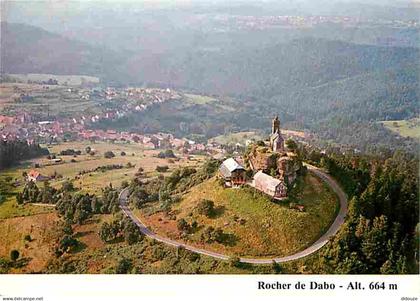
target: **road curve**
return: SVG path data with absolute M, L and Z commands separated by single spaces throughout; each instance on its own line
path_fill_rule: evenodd
M 334 179 L 316 167 L 305 163 L 305 165 L 309 170 L 320 178 L 331 187 L 333 191 L 337 194 L 340 204 L 340 209 L 334 221 L 329 228 L 320 238 L 307 248 L 297 253 L 285 257 L 263 258 L 240 258 L 240 262 L 255 264 L 269 264 L 274 261 L 280 263 L 299 259 L 309 255 L 315 252 L 324 246 L 328 242 L 330 237 L 336 234 L 340 227 L 344 222 L 345 217 L 347 213 L 347 209 L 348 205 L 347 196 Z M 228 260 L 231 256 L 202 249 L 160 236 L 151 231 L 138 217 L 134 215 L 128 206 L 127 202 L 128 198 L 128 188 L 124 188 L 120 193 L 119 198 L 120 207 L 124 214 L 132 220 L 139 228 L 144 235 L 161 242 L 176 247 L 183 247 L 192 252 L 205 255 L 224 260 Z

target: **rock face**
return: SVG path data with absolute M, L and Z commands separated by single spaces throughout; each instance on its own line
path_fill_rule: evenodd
M 253 146 L 248 156 L 248 160 L 249 166 L 253 171 L 264 171 L 265 173 L 273 175 L 273 169 L 277 175 L 275 177 L 283 181 L 287 184 L 290 184 L 294 182 L 297 176 L 297 172 L 299 171 L 302 166 L 301 161 L 297 158 L 296 154 L 289 152 L 288 153 L 284 152 L 280 153 L 271 151 L 268 147 L 258 146 Z
M 302 166 L 302 163 L 297 157 L 294 153 L 289 153 L 285 156 L 280 157 L 277 161 L 277 171 L 279 175 L 279 178 L 283 180 L 285 183 L 290 184 L 294 182 L 297 176 L 297 172 L 299 171 Z
M 254 146 L 251 151 L 248 157 L 249 161 L 250 168 L 255 171 L 262 170 L 266 172 L 270 172 L 272 168 L 273 169 L 276 169 L 276 166 L 277 154 L 268 149 L 270 148 L 258 146 Z

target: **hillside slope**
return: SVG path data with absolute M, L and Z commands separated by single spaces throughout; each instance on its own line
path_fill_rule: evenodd
M 118 68 L 116 68 L 121 61 L 120 56 L 113 52 L 106 49 L 97 48 L 75 40 L 68 39 L 56 34 L 54 34 L 39 28 L 23 24 L 17 24 L 1 22 L 1 73 L 47 73 L 67 75 L 76 74 L 96 76 L 102 78 L 107 78 L 111 74 L 118 75 Z

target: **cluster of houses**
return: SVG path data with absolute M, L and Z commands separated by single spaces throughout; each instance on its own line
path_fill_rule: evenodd
M 81 132 L 81 136 L 89 134 L 86 127 L 102 120 L 112 120 L 120 118 L 134 111 L 144 111 L 156 103 L 162 103 L 166 101 L 180 98 L 179 94 L 169 89 L 155 89 L 133 88 L 119 89 L 113 88 L 99 89 L 86 89 L 66 88 L 68 93 L 77 94 L 83 100 L 89 100 L 94 98 L 98 100 L 112 100 L 117 104 L 117 108 L 113 109 L 109 108 L 101 112 L 91 115 L 82 113 L 70 118 L 65 118 L 45 120 L 39 120 L 39 117 L 34 117 L 32 112 L 22 110 L 14 116 L 0 115 L 0 138 L 4 140 L 31 140 L 35 139 L 47 143 L 63 137 L 64 133 L 70 134 L 74 140 Z M 112 133 L 106 132 L 97 132 L 89 135 L 95 135 L 101 139 L 98 140 L 109 139 L 115 139 L 122 138 Z
M 274 199 L 280 200 L 287 197 L 288 186 L 295 181 L 298 172 L 302 165 L 294 153 L 286 151 L 283 138 L 280 129 L 280 122 L 277 116 L 273 119 L 272 130 L 269 141 L 268 146 L 253 146 L 246 159 L 248 165 L 253 174 L 252 179 L 247 180 L 247 170 L 243 165 L 238 162 L 243 160 L 240 158 L 228 158 L 222 163 L 219 169 L 220 175 L 224 179 L 226 187 L 239 187 L 245 184 L 248 184 L 268 195 Z

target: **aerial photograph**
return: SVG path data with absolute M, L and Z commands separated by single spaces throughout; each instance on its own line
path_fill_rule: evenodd
M 259 277 L 281 274 L 314 276 L 327 275 L 419 275 L 419 159 L 420 127 L 419 84 L 420 50 L 420 1 L 356 0 L 176 1 L 5 1 L 1 1 L 0 149 L 0 274 L 78 274 L 86 277 L 98 274 L 186 275 L 211 274 L 224 275 L 255 274 Z M 0 283 L 0 297 L 7 293 Z M 384 290 L 397 289 L 388 283 Z

